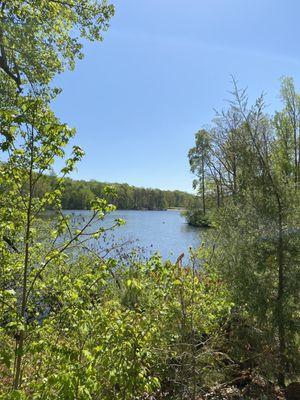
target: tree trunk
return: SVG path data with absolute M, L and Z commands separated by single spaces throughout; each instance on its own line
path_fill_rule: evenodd
M 204 162 L 204 158 L 202 154 L 202 201 L 203 211 L 204 215 L 206 213 L 206 209 L 205 194 L 205 179 Z
M 20 317 L 23 324 L 25 324 L 26 310 L 27 285 L 27 280 L 29 260 L 29 250 L 30 228 L 31 206 L 32 197 L 32 193 L 30 193 L 29 203 L 28 207 L 27 218 L 27 223 L 25 241 L 25 250 L 24 267 L 22 287 L 22 300 L 20 313 Z M 23 355 L 24 345 L 24 328 L 19 333 L 16 342 L 16 351 L 15 373 L 13 386 L 15 390 L 19 389 L 21 382 L 21 367 Z
M 216 184 L 217 192 L 217 207 L 219 210 L 220 206 L 220 187 L 219 183 Z
M 29 184 L 29 195 L 26 219 L 25 238 L 25 244 L 24 265 L 23 278 L 21 290 L 22 293 L 20 310 L 18 310 L 19 317 L 23 326 L 21 330 L 17 334 L 16 340 L 15 355 L 15 363 L 13 384 L 13 388 L 17 390 L 21 387 L 22 367 L 22 363 L 24 348 L 25 329 L 25 325 L 27 297 L 27 284 L 28 276 L 30 245 L 31 214 L 32 210 L 33 190 L 33 172 L 34 154 L 33 139 L 34 141 L 33 132 L 33 127 L 30 136 L 30 151 Z
M 279 348 L 279 364 L 278 379 L 278 383 L 281 387 L 285 387 L 285 373 L 286 367 L 285 352 L 286 348 L 285 331 L 284 301 L 284 250 L 283 237 L 282 218 L 282 214 L 281 205 L 279 205 L 278 216 L 278 235 L 279 233 L 277 248 L 278 281 L 277 297 L 276 312 L 276 318 L 278 330 Z

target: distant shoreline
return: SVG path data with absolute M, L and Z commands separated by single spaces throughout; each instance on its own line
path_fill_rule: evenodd
M 114 211 L 151 211 L 179 211 L 183 212 L 187 210 L 184 208 L 176 208 L 158 209 L 143 209 L 145 208 L 137 209 L 124 209 L 118 208 Z M 72 209 L 64 208 L 63 211 L 91 211 L 88 209 Z M 53 210 L 47 210 L 50 211 L 55 211 Z
M 182 211 L 183 212 L 188 210 L 185 208 L 175 207 L 173 208 L 167 208 L 166 211 Z

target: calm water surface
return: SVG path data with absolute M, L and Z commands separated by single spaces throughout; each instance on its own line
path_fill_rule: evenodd
M 187 262 L 189 246 L 198 247 L 201 242 L 201 230 L 187 225 L 185 218 L 181 216 L 180 211 L 143 211 L 119 210 L 112 213 L 105 218 L 103 225 L 108 227 L 113 224 L 115 218 L 121 218 L 126 220 L 126 224 L 115 229 L 113 233 L 109 233 L 106 238 L 107 244 L 112 240 L 116 243 L 125 243 L 124 250 L 131 248 L 142 248 L 146 257 L 156 252 L 160 253 L 164 259 L 176 260 L 181 253 L 185 253 L 185 259 Z M 74 218 L 79 220 L 84 221 L 91 215 L 89 211 L 65 211 L 65 214 L 72 214 Z

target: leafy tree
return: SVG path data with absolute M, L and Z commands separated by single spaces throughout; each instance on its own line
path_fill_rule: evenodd
M 296 92 L 293 79 L 290 77 L 283 77 L 281 81 L 281 98 L 284 104 L 284 110 L 280 113 L 277 114 L 277 119 L 278 127 L 284 140 L 286 155 L 294 160 L 290 163 L 293 168 L 294 178 L 296 184 L 299 184 L 300 174 L 300 96 Z
M 191 172 L 197 176 L 197 180 L 195 180 L 193 185 L 194 189 L 199 188 L 200 194 L 201 192 L 203 214 L 205 215 L 206 211 L 206 200 L 205 202 L 206 193 L 205 186 L 207 178 L 207 174 L 208 164 L 210 149 L 210 138 L 206 130 L 201 130 L 196 133 L 195 138 L 195 146 L 190 150 L 188 155 L 191 169 Z
M 238 130 L 243 140 L 239 142 L 239 167 L 237 174 L 236 191 L 232 192 L 225 205 L 216 215 L 216 223 L 217 229 L 213 234 L 212 240 L 216 243 L 216 263 L 232 290 L 234 301 L 246 314 L 252 322 L 265 336 L 260 341 L 262 355 L 268 350 L 275 358 L 266 366 L 262 359 L 260 367 L 273 365 L 272 370 L 267 372 L 272 376 L 276 371 L 278 382 L 281 386 L 285 385 L 287 375 L 294 376 L 299 361 L 294 356 L 297 345 L 297 336 L 295 328 L 299 315 L 299 288 L 296 283 L 299 274 L 298 251 L 299 241 L 298 224 L 298 208 L 299 194 L 295 187 L 293 160 L 286 157 L 286 138 L 283 134 L 284 110 L 279 124 L 277 113 L 274 124 L 264 112 L 264 100 L 261 96 L 253 106 L 248 108 L 246 93 L 234 87 L 234 99 L 231 105 L 232 109 L 226 114 L 234 116 L 234 121 L 228 121 L 228 125 L 235 123 L 237 115 L 239 123 Z M 292 134 L 293 130 L 292 125 L 284 125 L 287 130 Z
M 8 319 L 3 321 L 4 334 L 15 340 L 13 386 L 16 391 L 22 387 L 22 375 L 24 359 L 26 355 L 28 338 L 35 330 L 39 321 L 43 316 L 43 309 L 51 306 L 45 302 L 50 293 L 46 289 L 52 288 L 51 279 L 46 284 L 48 271 L 59 267 L 66 258 L 66 250 L 75 244 L 80 245 L 80 239 L 92 222 L 103 219 L 105 213 L 114 209 L 104 200 L 94 200 L 93 205 L 93 211 L 89 221 L 82 227 L 73 232 L 60 210 L 60 198 L 62 179 L 58 179 L 55 187 L 38 199 L 35 195 L 35 189 L 38 182 L 46 171 L 50 169 L 56 157 L 64 157 L 63 149 L 75 132 L 58 120 L 49 109 L 45 108 L 44 102 L 29 98 L 20 97 L 19 102 L 10 113 L 6 110 L 1 112 L 1 128 L 14 127 L 14 141 L 2 144 L 2 148 L 10 154 L 7 162 L 1 166 L 1 185 L 6 185 L 4 193 L 4 203 L 1 208 L 1 237 L 10 238 L 1 244 L 1 256 L 2 274 L 0 283 L 1 301 L 4 307 L 2 315 L 7 315 Z M 58 211 L 58 217 L 53 224 L 52 229 L 48 228 L 47 239 L 42 226 L 41 214 L 49 205 Z M 68 158 L 65 167 L 61 170 L 62 177 L 72 171 L 76 162 L 81 159 L 83 152 L 80 148 L 75 146 L 72 157 Z M 89 235 L 100 235 L 103 231 L 99 228 Z M 67 233 L 66 238 L 62 240 L 64 232 Z
M 93 40 L 102 40 L 102 32 L 108 28 L 108 23 L 114 12 L 114 8 L 105 1 L 77 0 L 67 0 L 63 1 L 55 0 L 39 0 L 25 1 L 13 0 L 7 1 L 0 1 L 0 67 L 2 71 L 1 78 L 1 86 L 12 80 L 19 89 L 28 84 L 33 86 L 35 91 L 44 85 L 48 86 L 54 76 L 63 71 L 67 67 L 74 68 L 76 58 L 83 58 L 81 38 Z
M 80 1 L 0 1 L 0 56 L 1 122 L 0 131 L 2 136 L 1 149 L 6 155 L 5 162 L 1 164 L 1 187 L 2 191 L 1 206 L 1 257 L 2 273 L 0 285 L 4 332 L 5 339 L 15 341 L 13 380 L 14 391 L 22 388 L 22 376 L 28 336 L 36 327 L 39 316 L 38 309 L 43 303 L 43 286 L 39 285 L 49 267 L 61 262 L 66 250 L 83 232 L 87 227 L 74 233 L 63 243 L 56 245 L 56 241 L 67 228 L 66 220 L 61 215 L 46 241 L 40 229 L 41 224 L 40 215 L 48 206 L 60 210 L 60 198 L 62 179 L 58 179 L 51 191 L 44 192 L 42 197 L 36 198 L 37 185 L 44 173 L 49 172 L 56 157 L 64 157 L 64 147 L 75 132 L 57 119 L 49 108 L 49 102 L 59 91 L 50 89 L 51 79 L 66 67 L 74 68 L 75 58 L 82 58 L 80 37 L 92 40 L 102 40 L 101 32 L 107 28 L 109 19 L 113 14 L 113 7 L 104 2 Z M 62 177 L 69 173 L 83 154 L 82 150 L 75 146 L 72 157 L 68 159 L 62 171 Z M 101 217 L 111 208 L 103 201 L 102 203 L 95 200 L 93 218 Z

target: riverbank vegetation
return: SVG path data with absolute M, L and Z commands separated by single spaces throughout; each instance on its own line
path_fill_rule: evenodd
M 54 76 L 68 66 L 73 68 L 76 59 L 81 57 L 81 38 L 100 41 L 115 10 L 108 3 L 88 0 L 68 2 L 34 0 L 1 2 L 0 17 L 0 114 L 1 152 L 0 185 L 0 399 L 44 400 L 151 399 L 283 399 L 290 393 L 297 393 L 297 383 L 291 383 L 299 378 L 300 269 L 299 262 L 300 101 L 290 77 L 282 81 L 283 109 L 271 117 L 266 113 L 263 95 L 251 106 L 245 93 L 234 84 L 233 97 L 228 109 L 217 115 L 212 131 L 200 131 L 196 148 L 190 155 L 198 181 L 194 184 L 200 189 L 201 212 L 210 212 L 214 228 L 206 232 L 207 244 L 191 251 L 189 266 L 182 268 L 182 254 L 175 263 L 164 261 L 157 254 L 147 261 L 136 250 L 117 258 L 103 257 L 88 240 L 101 241 L 107 230 L 116 229 L 125 222 L 117 218 L 110 227 L 101 224 L 107 214 L 115 210 L 113 188 L 101 188 L 101 197 L 90 198 L 90 219 L 75 226 L 62 212 L 63 191 L 71 181 L 66 179 L 85 153 L 76 145 L 69 156 L 65 148 L 76 132 L 59 120 L 51 109 L 51 101 L 60 93 L 50 85 Z M 58 157 L 65 164 L 55 177 L 55 183 L 36 194 L 46 174 L 50 174 Z M 56 217 L 49 221 L 43 218 L 44 210 L 54 209 Z

